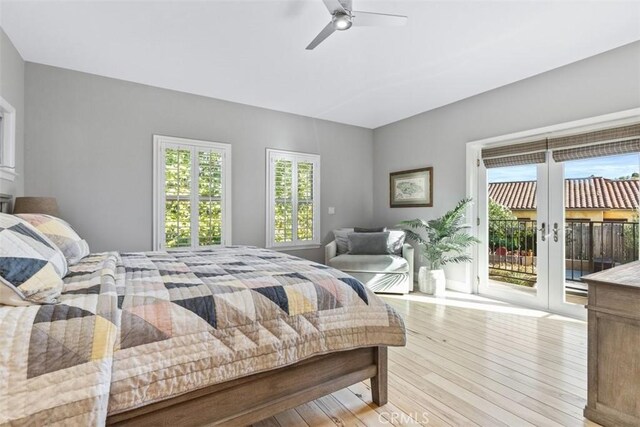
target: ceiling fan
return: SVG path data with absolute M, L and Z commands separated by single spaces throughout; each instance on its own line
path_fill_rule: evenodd
M 323 0 L 324 3 L 331 15 L 331 20 L 305 49 L 312 50 L 328 37 L 334 32 L 347 30 L 353 26 L 359 27 L 362 26 L 401 26 L 406 24 L 407 20 L 407 16 L 367 12 L 355 11 L 352 10 L 352 0 Z

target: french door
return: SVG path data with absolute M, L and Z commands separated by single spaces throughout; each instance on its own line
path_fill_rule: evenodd
M 491 168 L 486 168 L 483 162 L 478 161 L 478 195 L 477 199 L 479 236 L 481 243 L 478 255 L 478 290 L 480 294 L 526 306 L 545 310 L 549 308 L 549 297 L 550 279 L 548 262 L 551 248 L 549 244 L 549 172 L 546 164 L 532 164 Z
M 640 197 L 640 154 L 634 153 L 577 160 L 556 160 L 550 151 L 541 155 L 538 163 L 498 166 L 477 161 L 478 209 L 478 233 L 482 242 L 478 255 L 478 291 L 482 294 L 511 302 L 584 319 L 588 290 L 581 276 L 639 259 L 640 238 L 638 216 Z
M 573 251 L 570 245 L 574 230 L 576 238 L 583 238 L 584 232 L 588 231 L 587 220 L 575 222 L 569 218 L 566 201 L 571 199 L 572 194 L 567 194 L 571 186 L 567 186 L 566 173 L 567 163 L 556 162 L 550 154 L 546 165 L 549 185 L 547 190 L 548 206 L 549 233 L 547 237 L 548 251 L 547 270 L 548 278 L 548 310 L 586 320 L 587 286 L 580 280 L 580 276 L 593 272 L 589 261 L 581 258 L 573 260 L 580 255 L 572 255 Z M 582 242 L 581 253 L 593 255 L 593 249 L 586 248 L 592 243 L 585 238 Z M 589 223 L 594 219 L 588 218 Z M 566 274 L 573 268 L 570 274 Z

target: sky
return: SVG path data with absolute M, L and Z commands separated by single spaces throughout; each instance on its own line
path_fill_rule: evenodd
M 565 178 L 584 178 L 592 176 L 614 179 L 624 176 L 629 176 L 635 172 L 640 172 L 640 153 L 631 154 L 563 162 L 565 166 Z M 502 182 L 536 180 L 536 165 L 524 165 L 518 166 L 488 169 L 488 178 L 489 182 Z

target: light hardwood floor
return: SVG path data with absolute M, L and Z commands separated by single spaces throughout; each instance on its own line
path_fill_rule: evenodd
M 422 294 L 382 297 L 405 318 L 408 340 L 406 348 L 389 348 L 389 404 L 379 408 L 372 404 L 368 381 L 353 386 L 270 418 L 254 425 L 262 427 L 317 426 L 452 426 L 598 426 L 582 417 L 586 396 L 586 323 L 539 311 L 527 309 L 477 296 L 450 292 L 442 301 Z

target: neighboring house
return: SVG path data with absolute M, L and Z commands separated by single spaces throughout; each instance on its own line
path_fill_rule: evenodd
M 567 219 L 583 219 L 593 221 L 638 221 L 638 207 L 640 203 L 640 180 L 634 179 L 625 179 L 615 180 L 599 177 L 565 179 L 565 213 Z M 518 219 L 536 219 L 537 187 L 537 181 L 520 181 L 514 182 L 489 183 L 489 197 L 495 202 L 509 208 Z

